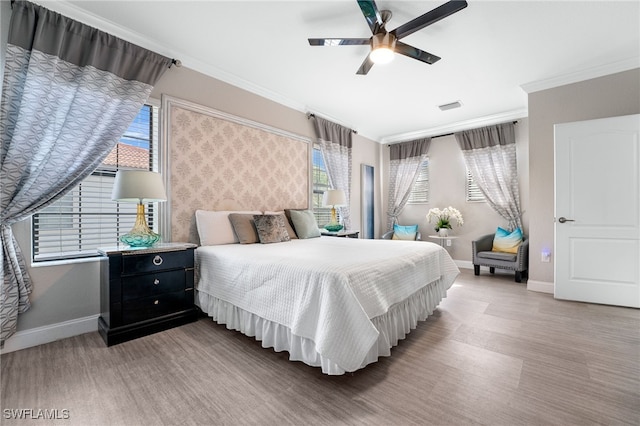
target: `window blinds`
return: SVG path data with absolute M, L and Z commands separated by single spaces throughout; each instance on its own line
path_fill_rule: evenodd
M 150 105 L 144 105 L 126 132 L 98 169 L 63 197 L 32 216 L 33 254 L 33 262 L 96 256 L 98 247 L 113 246 L 117 244 L 119 236 L 128 232 L 134 225 L 136 214 L 136 205 L 132 203 L 118 203 L 110 199 L 116 171 L 120 169 L 135 169 L 158 170 L 157 150 L 158 132 L 158 108 Z M 149 203 L 146 207 L 148 224 L 152 228 L 157 222 L 157 203 Z

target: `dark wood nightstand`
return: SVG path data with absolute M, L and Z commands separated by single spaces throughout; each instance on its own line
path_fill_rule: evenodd
M 332 232 L 324 230 L 321 230 L 321 235 L 326 236 L 342 237 L 351 238 L 359 238 L 359 230 L 347 231 L 344 230 L 336 232 Z
M 197 311 L 194 304 L 194 255 L 195 245 L 186 243 L 162 243 L 149 248 L 133 248 L 126 246 L 98 249 L 103 256 L 101 263 L 101 315 L 99 319 L 99 332 L 108 346 L 195 321 L 197 317 Z

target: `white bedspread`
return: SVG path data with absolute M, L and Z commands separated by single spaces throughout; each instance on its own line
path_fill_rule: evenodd
M 360 366 L 366 354 L 378 338 L 378 332 L 370 320 L 387 312 L 391 306 L 404 300 L 431 282 L 443 279 L 448 289 L 460 272 L 446 251 L 436 244 L 425 242 L 353 239 L 328 237 L 279 243 L 242 245 L 238 244 L 199 247 L 196 251 L 196 262 L 199 276 L 197 290 L 232 304 L 266 319 L 288 327 L 293 334 L 313 340 L 319 353 L 335 362 L 346 371 L 354 371 Z

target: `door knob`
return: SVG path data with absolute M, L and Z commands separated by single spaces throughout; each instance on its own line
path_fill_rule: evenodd
M 558 222 L 563 223 L 568 222 L 572 222 L 576 220 L 571 219 L 567 219 L 564 217 L 560 217 L 558 220 Z

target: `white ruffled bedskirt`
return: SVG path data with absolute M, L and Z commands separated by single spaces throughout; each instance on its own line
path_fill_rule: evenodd
M 345 374 L 345 370 L 330 359 L 326 358 L 317 352 L 313 340 L 292 334 L 288 327 L 265 319 L 206 293 L 199 291 L 196 300 L 200 308 L 219 324 L 225 324 L 228 329 L 235 330 L 261 341 L 263 348 L 272 348 L 277 352 L 288 351 L 290 361 L 301 361 L 308 365 L 321 368 L 324 374 L 333 375 Z M 416 328 L 418 321 L 424 321 L 430 315 L 446 295 L 447 290 L 451 285 L 451 281 L 442 278 L 427 285 L 402 302 L 392 306 L 387 313 L 371 319 L 379 334 L 377 341 L 370 349 L 361 363 L 360 368 L 377 361 L 380 356 L 391 356 L 390 349 L 398 344 L 411 330 Z

